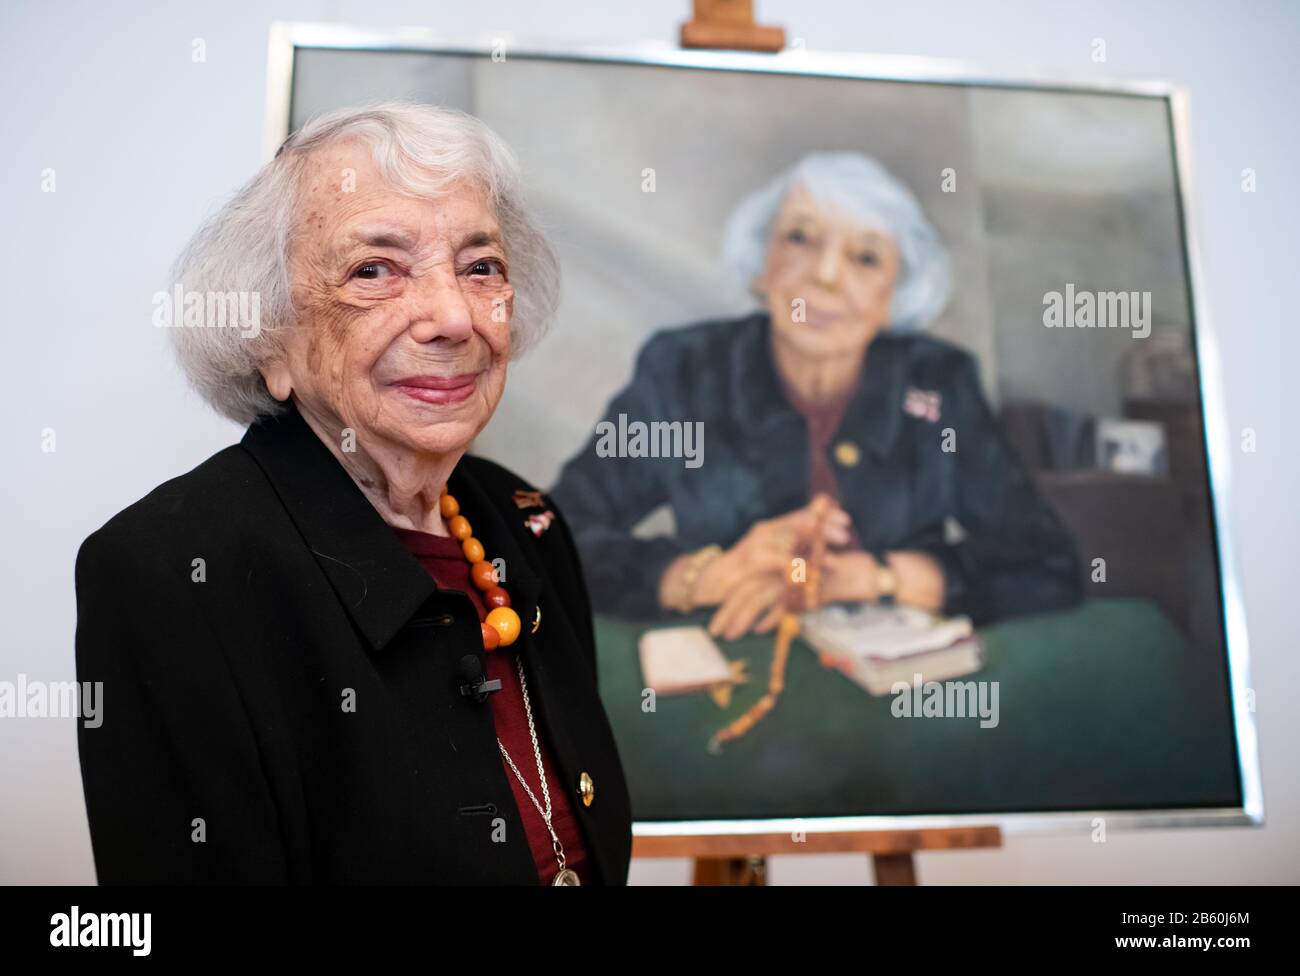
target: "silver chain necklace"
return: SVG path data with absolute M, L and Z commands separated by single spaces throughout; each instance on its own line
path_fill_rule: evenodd
M 580 886 L 580 879 L 575 871 L 566 867 L 566 859 L 562 845 L 552 825 L 552 805 L 542 761 L 541 752 L 534 722 L 521 657 L 515 655 L 534 753 L 543 793 L 546 801 L 545 808 L 540 804 L 498 736 L 497 740 L 500 751 L 541 816 L 552 838 L 554 852 L 559 866 L 559 870 L 551 886 Z

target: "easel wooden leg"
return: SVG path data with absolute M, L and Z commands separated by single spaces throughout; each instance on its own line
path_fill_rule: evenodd
M 766 858 L 757 856 L 741 858 L 694 858 L 692 885 L 735 885 L 764 886 L 766 882 Z
M 877 886 L 896 885 L 917 886 L 914 857 L 911 853 L 882 853 L 873 855 L 874 869 Z

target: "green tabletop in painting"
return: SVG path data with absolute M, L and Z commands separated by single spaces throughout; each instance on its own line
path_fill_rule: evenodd
M 711 754 L 709 738 L 765 694 L 775 641 L 770 633 L 717 643 L 728 660 L 745 659 L 748 683 L 736 685 L 730 704 L 721 708 L 706 691 L 646 696 L 636 645 L 647 625 L 597 616 L 600 690 L 617 739 L 638 821 L 904 814 L 927 814 L 1234 806 L 1239 800 L 1230 711 L 1220 666 L 1194 668 L 1189 647 L 1155 606 L 1139 599 L 1090 600 L 1074 610 L 1010 620 L 979 631 L 987 653 L 982 671 L 957 680 L 997 682 L 997 725 L 983 728 L 979 717 L 898 717 L 890 695 L 873 697 L 834 669 L 823 667 L 813 649 L 797 638 L 791 650 L 784 691 L 772 712 L 745 735 Z M 701 611 L 673 623 L 706 625 L 709 614 Z

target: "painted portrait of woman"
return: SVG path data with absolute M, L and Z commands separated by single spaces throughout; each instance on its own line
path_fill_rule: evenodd
M 723 265 L 757 300 L 752 313 L 659 330 L 640 348 L 631 380 L 610 400 L 598 427 L 634 422 L 695 424 L 701 435 L 700 455 L 687 465 L 680 457 L 608 457 L 594 436 L 566 462 L 551 495 L 570 516 L 598 611 L 629 619 L 662 620 L 710 606 L 710 632 L 729 639 L 774 628 L 797 544 L 812 530 L 825 535 L 822 601 L 897 603 L 983 622 L 1072 606 L 1081 600 L 1080 564 L 1072 539 L 1009 447 L 982 392 L 976 358 L 957 345 L 925 334 L 950 297 L 948 253 L 910 191 L 878 162 L 858 152 L 809 153 L 735 206 L 724 233 Z M 634 529 L 661 505 L 670 509 L 675 532 L 648 538 Z M 830 517 L 814 520 L 814 502 L 823 495 L 831 501 Z

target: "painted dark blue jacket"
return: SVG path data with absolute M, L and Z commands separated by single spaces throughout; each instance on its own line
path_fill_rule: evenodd
M 770 318 L 762 312 L 738 319 L 716 320 L 655 332 L 639 352 L 631 382 L 611 399 L 603 420 L 703 422 L 702 464 L 691 468 L 682 457 L 601 457 L 597 452 L 598 432 L 567 462 L 550 494 L 573 528 L 597 612 L 647 621 L 674 616 L 658 605 L 658 581 L 672 558 L 708 544 L 734 545 L 755 521 L 784 514 L 809 502 L 809 443 L 805 420 L 784 397 L 770 351 Z M 864 547 L 870 550 L 922 550 L 936 556 L 945 571 L 945 614 L 969 614 L 977 623 L 1069 606 L 1080 601 L 1082 584 L 1076 548 L 1061 521 L 1039 494 L 1004 437 L 981 390 L 975 358 L 955 345 L 922 334 L 881 331 L 867 350 L 865 373 L 828 448 L 840 495 Z M 676 531 L 672 537 L 639 538 L 631 530 L 649 513 L 665 503 L 672 510 Z M 924 408 L 938 393 L 938 416 Z

